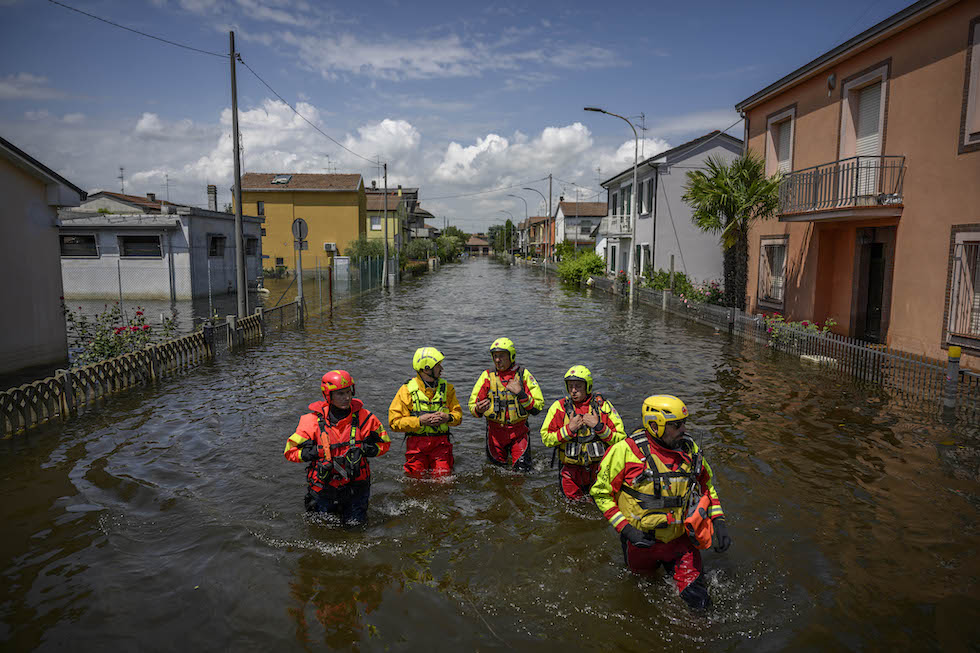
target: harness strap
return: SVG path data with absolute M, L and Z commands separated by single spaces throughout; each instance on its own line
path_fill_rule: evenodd
M 650 510 L 671 509 L 683 507 L 685 501 L 685 497 L 679 496 L 659 497 L 641 492 L 629 486 L 623 486 L 622 490 L 637 500 L 638 505 L 645 510 Z

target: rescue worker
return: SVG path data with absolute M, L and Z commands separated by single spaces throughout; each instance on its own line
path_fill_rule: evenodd
M 444 476 L 452 473 L 454 461 L 450 427 L 459 425 L 462 419 L 462 409 L 457 399 L 454 386 L 441 378 L 444 356 L 439 350 L 433 347 L 418 348 L 413 357 L 413 367 L 417 374 L 399 388 L 389 407 L 389 424 L 391 431 L 408 433 L 404 471 L 411 476 L 419 477 L 428 473 L 434 476 Z
M 544 401 L 539 385 L 528 370 L 516 364 L 516 347 L 509 338 L 501 337 L 493 341 L 489 350 L 495 367 L 483 372 L 474 386 L 469 399 L 469 410 L 474 417 L 486 417 L 487 423 L 486 453 L 491 463 L 526 471 L 530 469 L 530 445 L 528 417 L 537 414 L 542 410 Z
M 558 457 L 560 486 L 563 493 L 570 500 L 589 499 L 589 491 L 596 479 L 600 462 L 608 447 L 626 437 L 623 422 L 611 403 L 593 391 L 593 379 L 590 370 L 582 365 L 575 365 L 568 370 L 564 376 L 567 395 L 553 403 L 541 427 L 541 435 L 544 446 L 553 448 Z
M 713 534 L 717 540 L 716 551 L 725 552 L 731 544 L 722 508 L 712 481 L 711 469 L 696 443 L 686 435 L 687 406 L 673 395 L 655 395 L 647 398 L 642 405 L 643 427 L 611 447 L 602 461 L 596 482 L 590 492 L 597 506 L 620 535 L 626 566 L 635 573 L 653 573 L 661 564 L 672 576 L 679 594 L 693 609 L 705 609 L 712 603 L 703 576 L 700 550 L 710 548 Z
M 333 370 L 322 376 L 321 387 L 324 400 L 310 403 L 310 412 L 301 417 L 295 433 L 288 438 L 284 452 L 288 461 L 307 463 L 307 478 L 309 486 L 304 502 L 307 511 L 336 514 L 343 524 L 359 524 L 366 520 L 370 491 L 370 468 L 367 459 L 385 454 L 390 446 L 390 440 L 380 420 L 363 407 L 361 400 L 353 398 L 356 386 L 351 375 L 343 370 Z

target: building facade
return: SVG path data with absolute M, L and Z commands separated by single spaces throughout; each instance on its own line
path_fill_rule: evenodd
M 594 243 L 593 231 L 606 214 L 607 207 L 605 202 L 568 202 L 560 199 L 554 217 L 554 233 L 558 244 L 566 241 L 572 244 L 575 249 L 593 249 Z
M 748 305 L 755 312 L 783 312 L 790 320 L 836 321 L 835 331 L 873 343 L 884 343 L 899 350 L 941 358 L 949 344 L 963 345 L 967 365 L 980 364 L 980 137 L 980 0 L 918 2 L 823 55 L 736 105 L 746 116 L 747 148 L 766 159 L 767 171 L 783 173 L 778 219 L 754 224 L 750 234 Z
M 366 196 L 363 181 L 360 174 L 297 174 L 247 173 L 242 176 L 243 213 L 265 218 L 262 245 L 266 267 L 293 269 L 295 252 L 292 226 L 294 219 L 303 218 L 308 226 L 308 251 L 303 254 L 304 269 L 314 269 L 318 264 L 324 267 L 330 264 L 334 256 L 344 252 L 352 241 L 356 241 L 367 232 Z
M 369 240 L 383 241 L 385 236 L 385 220 L 387 215 L 387 234 L 389 246 L 398 249 L 406 244 L 407 222 L 408 213 L 405 199 L 396 191 L 388 193 L 387 198 L 383 192 L 379 193 L 368 191 L 366 197 L 367 223 L 367 230 L 366 235 Z

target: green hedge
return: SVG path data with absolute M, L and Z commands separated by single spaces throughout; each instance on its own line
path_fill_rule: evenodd
M 603 276 L 605 269 L 605 264 L 604 259 L 593 252 L 582 252 L 573 257 L 567 257 L 558 264 L 558 275 L 562 281 L 576 284 L 580 283 L 589 276 Z

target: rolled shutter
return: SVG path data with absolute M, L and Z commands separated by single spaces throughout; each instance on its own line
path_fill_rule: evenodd
M 777 165 L 777 171 L 784 174 L 788 173 L 792 170 L 791 161 L 791 148 L 792 120 L 787 120 L 777 125 L 776 141 Z

